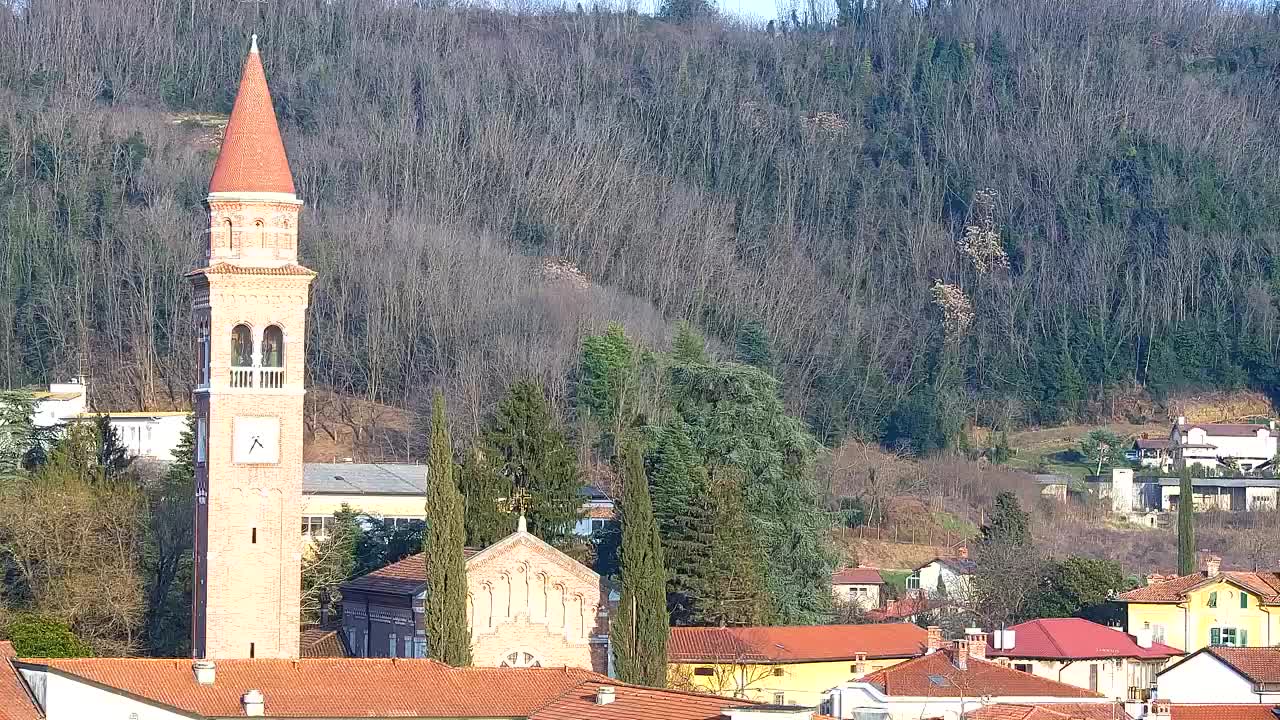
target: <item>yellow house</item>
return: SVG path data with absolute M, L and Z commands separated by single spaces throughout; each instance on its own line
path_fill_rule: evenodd
M 935 636 L 936 646 L 941 647 L 941 630 L 928 631 L 912 624 L 871 624 L 859 625 L 706 628 L 700 627 L 672 627 L 668 646 L 670 687 L 778 704 L 817 706 L 829 689 L 925 653 L 930 646 L 929 638 Z
M 1208 557 L 1201 572 L 1183 576 L 1148 576 L 1148 585 L 1120 595 L 1115 600 L 1127 604 L 1128 632 L 1135 633 L 1150 631 L 1152 641 L 1166 644 L 1190 653 L 1209 646 L 1272 646 L 1280 644 L 1280 572 L 1220 571 L 1220 558 Z

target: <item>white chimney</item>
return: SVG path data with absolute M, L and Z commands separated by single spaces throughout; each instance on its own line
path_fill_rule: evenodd
M 202 685 L 212 685 L 215 681 L 215 665 L 213 661 L 205 660 L 195 660 L 192 665 L 193 671 L 197 684 Z
M 1147 649 L 1151 649 L 1153 642 L 1153 632 L 1150 627 L 1137 629 L 1134 633 L 1135 642 L 1140 648 Z
M 1204 572 L 1207 577 L 1215 577 L 1219 574 L 1221 563 L 1221 558 L 1214 555 L 1207 555 L 1204 560 Z
M 606 686 L 602 685 L 597 688 L 595 700 L 597 705 L 603 705 L 612 704 L 616 698 L 615 688 L 611 686 Z
M 1178 416 L 1177 419 L 1177 425 L 1180 426 L 1185 426 L 1186 424 L 1186 420 L 1185 416 Z
M 256 689 L 251 689 L 244 693 L 241 698 L 245 716 L 250 717 L 260 717 L 264 716 L 264 697 L 261 691 Z
M 1012 630 L 995 630 L 992 635 L 993 639 L 993 647 L 998 650 L 1013 650 L 1015 647 L 1015 639 L 1016 631 Z

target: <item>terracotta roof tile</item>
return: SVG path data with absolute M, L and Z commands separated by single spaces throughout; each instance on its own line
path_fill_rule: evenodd
M 302 627 L 300 639 L 300 655 L 305 658 L 344 658 L 352 656 L 339 629 L 332 627 L 322 627 L 313 625 Z
M 1210 647 L 1205 650 L 1256 683 L 1280 683 L 1280 647 Z
M 1128 720 L 1129 716 L 1121 703 L 1052 703 L 1048 704 L 999 704 L 991 705 L 965 713 L 966 720 Z
M 342 584 L 342 591 L 373 592 L 387 594 L 415 594 L 423 590 L 426 584 L 425 559 L 420 553 L 405 558 Z M 464 548 L 464 556 L 469 559 L 480 551 L 473 548 Z
M 1177 576 L 1120 594 L 1116 599 L 1123 602 L 1156 603 L 1173 603 L 1180 602 L 1189 590 L 1214 579 L 1202 572 L 1197 572 L 1189 575 Z M 1262 598 L 1263 602 L 1270 604 L 1280 603 L 1280 574 L 1272 572 L 1223 571 L 1214 577 L 1232 582 Z
M 1059 659 L 1131 658 L 1160 659 L 1183 655 L 1181 650 L 1159 643 L 1153 643 L 1150 648 L 1139 647 L 1134 638 L 1121 630 L 1104 626 L 1081 618 L 1054 618 L 1029 621 L 1007 628 L 1015 632 L 1015 645 L 1013 649 L 998 650 L 991 646 L 987 650 L 988 657 Z
M 203 268 L 199 268 L 185 273 L 188 277 L 196 275 L 207 274 L 265 275 L 290 276 L 314 276 L 315 272 L 305 267 L 294 264 L 274 267 L 252 266 L 243 266 L 225 262 L 216 264 Z
M 992 662 L 970 658 L 964 671 L 953 663 L 953 651 L 947 650 L 937 652 L 874 672 L 864 677 L 861 681 L 874 685 L 889 696 L 943 697 L 979 696 L 988 695 L 995 697 L 1022 696 L 1080 698 L 1094 698 L 1103 696 L 1093 692 L 1008 668 Z
M 884 584 L 884 580 L 877 569 L 860 567 L 856 568 L 844 568 L 833 573 L 832 580 L 832 584 Z
M 252 688 L 262 691 L 268 717 L 528 717 L 586 680 L 609 681 L 589 671 L 569 668 L 452 668 L 428 659 L 389 659 L 217 660 L 213 685 L 197 685 L 189 660 L 119 658 L 24 660 L 29 665 L 44 665 L 60 673 L 98 683 L 192 714 L 218 717 L 241 716 L 241 696 Z
M 260 56 L 257 50 L 255 43 L 246 60 L 236 98 L 210 184 L 210 192 L 272 192 L 293 194 L 295 190 Z
M 0 675 L 0 720 L 38 720 L 39 714 L 35 705 L 28 693 L 25 685 L 10 662 L 16 657 L 11 641 L 0 641 Z
M 588 680 L 571 689 L 534 713 L 528 720 L 721 720 L 724 708 L 749 706 L 753 703 L 733 698 L 625 685 L 610 681 Z M 602 686 L 614 687 L 615 699 L 611 704 L 596 705 L 596 692 Z
M 830 660 L 852 659 L 859 653 L 866 653 L 868 658 L 912 657 L 923 653 L 927 634 L 924 629 L 912 624 L 867 624 L 857 625 L 710 628 L 698 627 L 672 627 L 668 647 L 670 661 L 687 663 L 704 662 L 741 661 L 765 663 L 812 662 Z
M 1171 720 L 1276 720 L 1280 715 L 1280 706 L 1269 704 L 1173 704 L 1171 708 Z

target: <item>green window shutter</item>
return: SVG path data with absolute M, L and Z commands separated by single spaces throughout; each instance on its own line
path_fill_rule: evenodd
M 1238 647 L 1248 647 L 1247 636 L 1247 630 L 1243 629 L 1238 630 L 1238 636 L 1239 636 L 1237 644 Z
M 1221 632 L 1219 628 L 1210 628 L 1210 645 L 1216 646 L 1221 644 Z
M 1240 595 L 1240 608 L 1244 609 L 1248 609 L 1248 594 L 1241 592 Z
M 1207 603 L 1207 606 L 1211 608 L 1217 608 L 1217 591 L 1212 591 L 1209 595 Z

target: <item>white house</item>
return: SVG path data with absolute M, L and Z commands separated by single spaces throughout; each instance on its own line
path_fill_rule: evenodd
M 1177 704 L 1204 703 L 1228 703 L 1280 705 L 1280 647 L 1230 647 L 1212 646 L 1201 649 L 1163 670 L 1157 677 L 1156 697 Z
M 845 568 L 835 571 L 832 576 L 832 585 L 833 593 L 837 600 L 847 602 L 854 602 L 864 609 L 878 608 L 881 604 L 882 592 L 885 582 L 877 569 L 871 568 L 858 567 L 854 568 Z
M 38 428 L 52 428 L 75 422 L 94 420 L 98 415 L 107 415 L 111 426 L 132 457 L 171 462 L 190 413 L 183 411 L 132 411 L 116 412 L 106 411 L 92 412 L 88 410 L 88 384 L 83 378 L 75 378 L 68 382 L 51 384 L 48 391 L 38 391 L 31 393 L 34 403 L 32 422 Z
M 912 575 L 907 578 L 906 585 L 909 590 L 919 590 L 921 594 L 927 597 L 942 594 L 951 598 L 967 598 L 971 591 L 971 579 L 976 569 L 976 563 L 968 557 L 967 548 L 960 547 L 955 557 L 939 557 L 914 569 Z
M 1277 453 L 1277 435 L 1274 421 L 1265 425 L 1259 424 L 1187 423 L 1185 417 L 1179 416 L 1171 429 L 1165 461 L 1171 465 L 1181 458 L 1191 465 L 1198 465 L 1210 469 L 1233 468 L 1243 471 L 1251 471 L 1270 466 Z
M 975 633 L 966 640 L 956 641 L 952 647 L 935 650 L 924 656 L 874 672 L 857 681 L 847 682 L 829 691 L 819 710 L 824 714 L 843 719 L 886 718 L 890 720 L 919 720 L 923 718 L 959 720 L 980 709 L 994 705 L 1023 705 L 1072 707 L 1071 717 L 1082 716 L 1075 709 L 1082 706 L 1108 708 L 1116 704 L 1104 695 L 1009 668 L 985 659 L 986 639 L 985 634 Z

